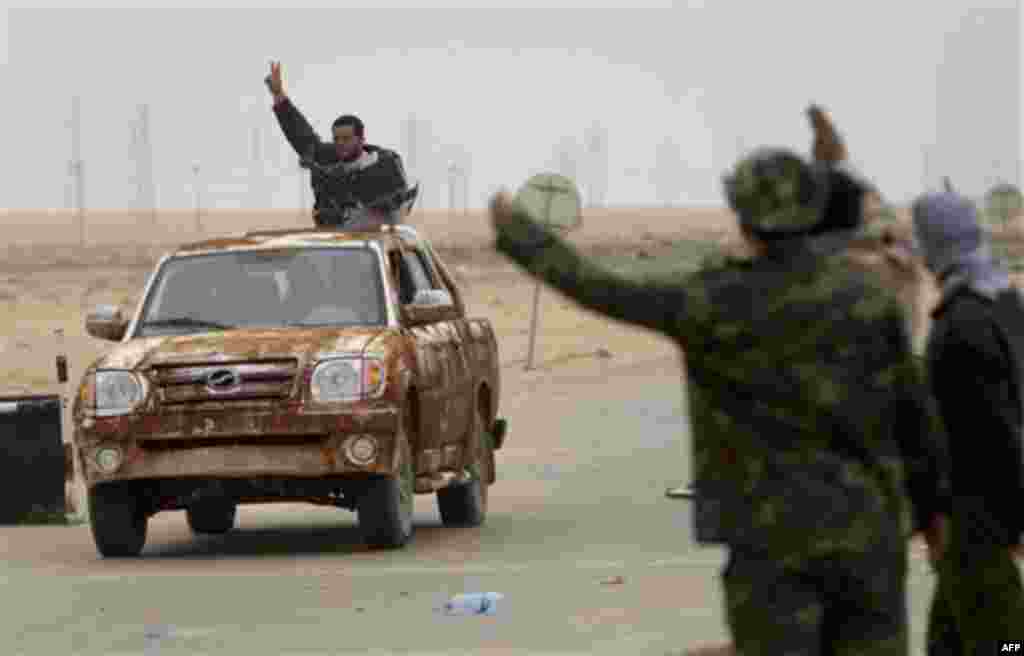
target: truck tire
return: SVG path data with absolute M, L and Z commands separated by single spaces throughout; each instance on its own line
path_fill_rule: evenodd
M 406 439 L 400 439 L 400 462 L 398 475 L 374 478 L 368 481 L 357 502 L 357 511 L 358 523 L 365 544 L 372 548 L 394 549 L 404 547 L 413 535 L 414 489 L 415 481 L 410 448 Z
M 472 479 L 467 483 L 454 485 L 438 490 L 437 497 L 439 511 L 443 525 L 453 527 L 473 527 L 482 525 L 486 519 L 489 485 L 494 479 L 494 458 L 488 435 L 482 430 L 485 424 L 481 409 L 477 408 L 474 429 L 477 433 L 478 452 L 472 468 Z
M 141 552 L 146 542 L 148 519 L 137 498 L 129 487 L 113 484 L 95 486 L 88 492 L 89 508 L 89 521 L 95 544 L 100 555 L 106 558 L 128 558 L 137 557 Z
M 206 500 L 190 506 L 186 510 L 187 521 L 192 532 L 198 534 L 224 534 L 234 528 L 237 514 L 237 504 L 227 500 Z

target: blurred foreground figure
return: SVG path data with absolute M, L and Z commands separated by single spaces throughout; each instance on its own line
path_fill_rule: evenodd
M 815 165 L 827 179 L 829 198 L 824 207 L 822 221 L 808 232 L 814 249 L 824 254 L 845 254 L 855 266 L 864 268 L 878 276 L 885 287 L 893 293 L 905 309 L 914 352 L 922 355 L 928 332 L 930 299 L 935 295 L 935 287 L 927 275 L 914 240 L 912 224 L 898 220 L 875 187 L 850 165 L 847 146 L 823 110 L 812 106 L 807 113 L 816 134 L 812 146 Z M 755 254 L 747 240 L 742 239 L 722 244 L 721 256 L 728 258 L 750 257 Z M 707 261 L 712 265 L 719 262 L 718 256 L 713 256 Z
M 324 143 L 285 93 L 280 63 L 274 62 L 265 82 L 273 98 L 273 111 L 286 138 L 300 158 L 303 167 L 309 169 L 315 197 L 313 215 L 316 225 L 361 229 L 384 223 L 398 223 L 414 202 L 418 188 L 409 189 L 401 159 L 394 151 L 365 143 L 363 122 L 355 115 L 342 115 L 332 125 L 333 143 Z
M 903 310 L 878 279 L 839 256 L 822 254 L 813 248 L 810 233 L 820 222 L 829 196 L 828 177 L 787 150 L 761 149 L 739 163 L 725 181 L 726 194 L 755 257 L 728 259 L 690 275 L 641 281 L 619 277 L 584 258 L 563 239 L 534 220 L 522 205 L 500 193 L 490 207 L 499 251 L 585 307 L 673 338 L 685 354 L 696 475 L 695 530 L 698 543 L 729 546 L 729 561 L 722 574 L 730 629 L 739 654 L 907 654 L 906 540 L 913 531 L 922 531 L 937 550 L 938 515 L 949 505 L 943 444 L 933 431 L 935 417 L 912 354 Z
M 996 653 L 996 640 L 1019 640 L 1024 633 L 1024 589 L 1014 557 L 1024 530 L 1024 513 L 1020 508 L 1024 462 L 1020 371 L 1024 371 L 1024 305 L 1006 270 L 994 260 L 972 203 L 962 196 L 948 192 L 923 195 L 913 206 L 913 219 L 928 269 L 938 278 L 942 291 L 928 345 L 929 380 L 948 434 L 952 463 L 953 509 L 949 545 L 937 566 L 939 579 L 929 617 L 928 652 L 930 656 Z
M 850 258 L 851 263 L 880 277 L 883 285 L 894 294 L 904 308 L 914 353 L 923 353 L 928 325 L 928 299 L 933 287 L 925 275 L 923 264 L 914 244 L 912 227 L 895 221 L 877 190 L 861 175 L 850 166 L 847 145 L 821 107 L 811 106 L 807 113 L 814 131 L 812 150 L 815 165 L 820 175 L 825 176 L 829 198 L 824 204 L 821 221 L 807 232 L 814 250 L 825 255 L 842 254 Z M 719 252 L 708 257 L 702 265 L 705 269 L 719 267 L 727 261 L 755 257 L 757 253 L 752 243 L 741 236 L 741 240 L 723 244 Z M 670 498 L 691 499 L 696 495 L 696 488 L 691 484 L 668 489 L 665 494 Z
M 811 231 L 817 249 L 824 253 L 844 253 L 855 265 L 863 267 L 879 276 L 886 288 L 894 293 L 905 310 L 914 353 L 923 353 L 928 328 L 927 301 L 931 289 L 914 242 L 912 226 L 898 221 L 878 191 L 851 166 L 845 142 L 821 107 L 810 107 L 808 115 L 815 132 L 813 150 L 815 163 L 828 175 L 829 196 L 822 223 Z

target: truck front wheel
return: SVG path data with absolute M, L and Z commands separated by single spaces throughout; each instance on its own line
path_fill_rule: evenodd
M 129 486 L 108 483 L 93 487 L 89 492 L 89 520 L 96 547 L 101 556 L 108 558 L 124 558 L 137 557 L 141 552 L 146 542 L 148 519 L 137 496 Z
M 391 549 L 405 546 L 411 538 L 413 533 L 414 487 L 415 481 L 410 447 L 405 439 L 400 439 L 399 447 L 401 451 L 398 475 L 376 478 L 368 481 L 357 502 L 358 523 L 365 543 L 370 547 Z

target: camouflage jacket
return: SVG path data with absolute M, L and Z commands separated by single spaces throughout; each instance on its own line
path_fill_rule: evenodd
M 853 266 L 866 269 L 879 278 L 884 287 L 894 294 L 904 309 L 913 350 L 917 354 L 923 356 L 928 333 L 931 325 L 929 314 L 930 301 L 937 295 L 937 290 L 930 276 L 926 275 L 921 257 L 917 254 L 907 226 L 875 218 L 854 229 L 839 230 L 817 235 L 809 241 L 812 248 L 822 255 L 840 254 L 847 257 Z M 722 265 L 729 258 L 752 257 L 744 243 L 737 239 L 722 244 L 702 261 L 702 268 L 711 268 Z
M 843 257 L 820 255 L 804 240 L 793 240 L 756 259 L 727 259 L 693 274 L 638 281 L 617 276 L 581 257 L 570 245 L 532 220 L 517 204 L 510 221 L 498 230 L 497 249 L 588 309 L 662 333 L 678 342 L 685 356 L 698 501 L 695 526 L 698 541 L 746 545 L 766 550 L 780 559 L 800 559 L 838 550 L 863 550 L 875 542 L 909 534 L 911 518 L 919 529 L 934 513 L 948 510 L 948 465 L 943 434 L 922 377 L 924 371 L 910 351 L 904 316 L 898 302 L 866 271 L 849 267 Z

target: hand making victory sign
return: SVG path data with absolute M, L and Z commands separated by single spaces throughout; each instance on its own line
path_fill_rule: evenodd
M 280 62 L 270 62 L 270 74 L 265 78 L 265 82 L 276 103 L 284 99 L 286 96 L 284 88 Z

